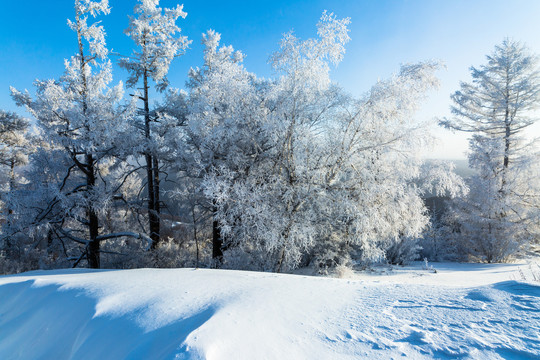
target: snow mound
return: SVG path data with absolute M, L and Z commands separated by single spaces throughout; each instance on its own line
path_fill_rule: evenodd
M 519 265 L 436 264 L 437 274 L 419 270 L 420 266 L 385 274 L 359 275 L 349 279 L 341 279 L 220 270 L 173 269 L 169 270 L 151 269 L 113 271 L 46 271 L 0 277 L 0 359 L 11 359 L 317 359 L 400 358 L 404 356 L 416 359 L 473 359 L 540 358 L 540 286 L 515 280 Z

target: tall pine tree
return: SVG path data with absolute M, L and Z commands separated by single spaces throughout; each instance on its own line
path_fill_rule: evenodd
M 540 119 L 534 113 L 540 103 L 540 74 L 538 68 L 538 59 L 523 44 L 506 38 L 487 58 L 487 63 L 477 68 L 471 67 L 472 83 L 461 83 L 461 89 L 452 94 L 454 118 L 441 120 L 441 125 L 451 129 L 471 133 L 469 160 L 470 167 L 478 171 L 470 180 L 470 192 L 467 198 L 457 202 L 455 207 L 457 219 L 460 224 L 464 241 L 470 241 L 466 246 L 474 254 L 489 262 L 505 260 L 533 239 L 538 229 L 536 218 L 539 205 L 538 156 L 535 141 L 528 140 L 525 136 L 528 128 Z
M 146 164 L 147 208 L 149 223 L 149 232 L 152 239 L 152 248 L 156 248 L 160 240 L 160 221 L 161 203 L 160 180 L 160 135 L 159 128 L 167 128 L 166 122 L 173 119 L 150 109 L 150 80 L 154 80 L 157 91 L 164 91 L 168 86 L 167 74 L 172 60 L 183 53 L 189 44 L 187 37 L 180 35 L 181 29 L 175 24 L 179 17 L 185 18 L 187 14 L 183 10 L 183 6 L 178 4 L 176 8 L 168 9 L 159 8 L 159 0 L 141 0 L 135 8 L 136 17 L 130 18 L 130 24 L 125 33 L 131 37 L 137 47 L 132 56 L 120 60 L 120 65 L 129 71 L 130 76 L 126 83 L 130 87 L 135 87 L 142 81 L 142 95 L 137 95 L 144 105 L 140 112 L 143 120 L 139 127 L 143 131 L 145 145 L 143 152 Z

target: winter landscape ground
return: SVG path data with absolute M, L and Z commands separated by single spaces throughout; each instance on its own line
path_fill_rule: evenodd
M 40 271 L 0 277 L 0 359 L 391 359 L 411 358 L 416 359 L 536 359 L 540 357 L 540 285 L 526 279 L 537 264 L 476 264 L 434 263 L 435 273 L 417 263 L 409 267 L 381 268 L 373 272 L 345 273 L 341 279 L 309 276 L 204 269 L 74 270 Z

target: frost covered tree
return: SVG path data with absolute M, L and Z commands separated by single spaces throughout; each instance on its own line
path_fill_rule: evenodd
M 100 268 L 100 243 L 106 240 L 126 236 L 145 238 L 140 234 L 129 232 L 101 234 L 104 216 L 122 187 L 126 183 L 125 179 L 113 181 L 110 174 L 114 172 L 116 152 L 121 152 L 134 110 L 134 106 L 120 106 L 123 95 L 122 84 L 109 88 L 112 77 L 112 66 L 108 60 L 104 28 L 97 23 L 88 24 L 88 17 L 109 13 L 108 1 L 75 0 L 75 20 L 67 22 L 77 36 L 78 54 L 65 61 L 65 74 L 58 80 L 35 81 L 36 94 L 34 99 L 28 91 L 22 92 L 12 89 L 13 97 L 18 104 L 24 106 L 33 116 L 46 144 L 35 156 L 33 187 L 34 195 L 43 195 L 27 200 L 36 202 L 28 206 L 33 215 L 28 225 L 43 229 L 51 236 L 55 235 L 60 241 L 69 240 L 83 246 L 70 252 L 83 250 L 76 263 L 86 257 L 89 267 Z
M 29 128 L 29 124 L 28 120 L 12 112 L 6 112 L 0 109 L 0 165 L 8 167 L 10 175 L 10 180 L 14 181 L 13 174 L 15 167 L 25 164 L 27 161 L 28 150 L 29 146 L 28 139 L 26 135 Z
M 0 109 L 0 161 L 1 171 L 0 175 L 2 188 L 1 191 L 2 195 L 0 199 L 2 203 L 1 208 L 5 222 L 3 232 L 5 234 L 9 234 L 13 226 L 14 218 L 14 205 L 11 196 L 16 189 L 18 183 L 21 182 L 20 176 L 16 176 L 15 169 L 20 166 L 25 165 L 28 161 L 28 156 L 32 149 L 27 132 L 29 128 L 29 124 L 28 120 L 12 112 L 6 112 Z M 11 242 L 9 236 L 4 236 L 4 247 L 8 253 L 11 247 Z
M 188 119 L 191 139 L 204 154 L 197 161 L 205 171 L 202 188 L 215 209 L 215 215 L 225 246 L 230 248 L 225 254 L 226 261 L 239 261 L 233 266 L 256 267 L 276 271 L 289 270 L 302 264 L 345 261 L 353 252 L 362 262 L 384 259 L 387 249 L 404 238 L 418 236 L 428 223 L 421 196 L 423 189 L 414 183 L 421 175 L 422 162 L 416 155 L 418 146 L 430 139 L 425 126 L 416 122 L 412 116 L 428 90 L 438 85 L 434 73 L 439 64 L 429 62 L 404 66 L 399 74 L 388 80 L 379 82 L 361 99 L 353 99 L 330 80 L 330 67 L 341 60 L 348 40 L 348 19 L 339 19 L 325 12 L 318 25 L 318 38 L 302 41 L 289 32 L 282 41 L 281 49 L 270 58 L 278 77 L 274 80 L 261 80 L 246 72 L 240 64 L 241 55 L 234 55 L 231 47 L 218 48 L 219 39 L 213 32 L 206 35 L 205 69 L 192 72 L 191 106 Z M 425 185 L 437 183 L 441 190 L 454 189 L 459 180 L 451 176 L 442 166 L 426 175 Z
M 139 4 L 135 6 L 136 17 L 131 17 L 129 26 L 125 33 L 134 41 L 137 48 L 131 57 L 120 59 L 120 65 L 131 73 L 126 86 L 135 87 L 142 81 L 142 94 L 136 96 L 144 103 L 140 113 L 143 119 L 137 126 L 144 136 L 141 142 L 143 146 L 142 150 L 145 160 L 147 197 L 147 205 L 149 232 L 152 239 L 152 249 L 156 248 L 160 240 L 160 213 L 161 209 L 160 178 L 160 158 L 167 148 L 165 145 L 168 129 L 175 126 L 176 118 L 150 108 L 150 86 L 149 81 L 153 80 L 158 91 L 164 91 L 169 85 L 167 75 L 172 60 L 182 54 L 189 44 L 187 37 L 181 35 L 181 30 L 176 24 L 179 17 L 185 18 L 187 13 L 183 11 L 183 4 L 170 9 L 159 7 L 159 0 L 140 0 Z
M 188 87 L 190 91 L 189 96 L 186 135 L 188 140 L 187 147 L 182 155 L 183 161 L 187 166 L 186 171 L 196 182 L 206 178 L 202 189 L 213 193 L 214 189 L 209 184 L 212 178 L 231 175 L 234 181 L 238 181 L 249 173 L 252 166 L 266 150 L 263 126 L 266 110 L 260 96 L 259 86 L 255 76 L 245 70 L 242 64 L 243 54 L 229 46 L 219 46 L 220 35 L 214 31 L 210 30 L 203 35 L 202 42 L 205 48 L 203 68 L 190 69 Z M 220 259 L 223 255 L 223 239 L 217 213 L 220 205 L 220 200 L 209 194 L 209 201 L 205 206 L 212 215 L 212 246 L 213 258 Z
M 453 118 L 441 120 L 441 125 L 451 129 L 471 133 L 469 165 L 478 172 L 470 178 L 470 195 L 455 204 L 457 220 L 461 224 L 462 239 L 471 241 L 466 246 L 473 254 L 489 262 L 505 260 L 537 236 L 538 228 L 537 218 L 538 214 L 540 189 L 538 177 L 538 154 L 535 142 L 525 139 L 526 132 L 538 119 L 534 112 L 538 107 L 540 99 L 540 74 L 538 68 L 538 58 L 519 42 L 506 39 L 487 57 L 487 63 L 477 68 L 471 67 L 472 83 L 461 83 L 461 88 L 452 95 L 453 104 L 452 108 Z
M 4 167 L 3 172 L 8 174 L 8 191 L 12 190 L 16 181 L 15 176 L 15 168 L 22 165 L 26 164 L 28 160 L 28 155 L 31 148 L 28 137 L 27 132 L 29 128 L 29 124 L 28 120 L 14 113 L 0 110 L 0 165 Z

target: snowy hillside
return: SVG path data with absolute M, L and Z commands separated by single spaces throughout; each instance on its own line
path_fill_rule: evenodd
M 519 358 L 530 359 L 540 357 L 540 287 L 519 280 L 519 270 L 528 271 L 527 265 L 435 264 L 436 273 L 423 270 L 419 263 L 415 267 L 371 274 L 351 274 L 350 278 L 342 279 L 234 271 L 181 269 L 167 270 L 91 271 L 87 270 L 45 271 L 0 277 L 0 359 L 318 359 L 461 358 L 482 359 Z

